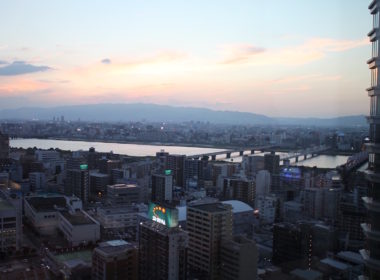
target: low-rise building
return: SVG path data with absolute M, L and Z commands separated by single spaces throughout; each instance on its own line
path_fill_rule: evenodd
M 128 204 L 137 203 L 141 202 L 141 187 L 136 184 L 116 184 L 114 185 L 109 185 L 107 188 L 107 200 L 110 205 L 124 204 Z
M 30 224 L 34 227 L 37 232 L 42 235 L 50 235 L 54 233 L 58 227 L 58 210 L 66 208 L 66 200 L 64 196 L 58 195 L 43 195 L 39 196 L 27 197 L 23 200 L 25 201 L 24 206 L 25 216 Z
M 71 246 L 77 246 L 81 244 L 87 244 L 91 242 L 94 243 L 100 239 L 100 227 L 99 223 L 83 210 L 71 211 L 64 210 L 59 212 L 59 228 L 64 235 L 65 238 Z
M 96 214 L 96 218 L 99 222 L 101 226 L 101 234 L 103 240 L 108 240 L 117 238 L 130 239 L 135 239 L 137 231 L 138 225 L 138 215 L 141 213 L 147 213 L 148 207 L 144 204 L 137 204 L 139 205 L 120 206 L 114 205 L 116 206 L 101 207 L 97 208 Z

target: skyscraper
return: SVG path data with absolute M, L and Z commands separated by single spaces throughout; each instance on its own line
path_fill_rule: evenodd
M 167 280 L 183 280 L 187 279 L 186 258 L 186 254 L 188 239 L 188 233 L 177 227 L 170 227 L 151 220 L 148 220 L 141 223 L 139 229 L 139 279 L 144 280 L 156 279 Z
M 269 171 L 271 174 L 271 175 L 275 174 L 279 174 L 280 168 L 280 159 L 279 155 L 276 155 L 275 152 L 271 152 L 270 154 L 265 154 L 264 157 L 264 169 Z
M 151 199 L 153 202 L 160 203 L 170 202 L 172 200 L 173 184 L 173 177 L 171 171 L 172 170 L 167 170 L 166 169 L 165 174 L 153 174 L 152 177 L 152 195 Z
M 74 195 L 80 198 L 83 202 L 84 203 L 88 202 L 89 196 L 89 172 L 87 169 L 87 165 L 81 165 L 81 169 L 68 169 L 66 172 L 66 178 L 64 190 L 65 194 L 69 196 Z
M 372 46 L 372 57 L 367 61 L 371 74 L 371 86 L 367 89 L 370 100 L 370 114 L 368 118 L 370 129 L 370 142 L 366 146 L 369 153 L 369 162 L 366 174 L 368 181 L 368 196 L 363 198 L 365 205 L 368 210 L 368 223 L 361 224 L 367 239 L 367 248 L 360 251 L 365 261 L 367 269 L 367 275 L 369 279 L 380 279 L 380 103 L 378 99 L 380 95 L 379 78 L 378 72 L 380 67 L 379 48 L 380 33 L 379 30 L 379 22 L 380 0 L 373 0 L 369 6 L 369 10 L 373 17 L 373 23 L 372 30 L 368 33 Z
M 9 139 L 8 135 L 2 134 L 0 131 L 0 159 L 5 159 L 9 158 Z
M 187 211 L 187 230 L 189 233 L 189 237 L 188 260 L 190 270 L 193 274 L 202 279 L 220 279 L 220 272 L 221 264 L 220 253 L 222 240 L 232 240 L 232 206 L 220 203 L 212 203 L 210 204 L 189 205 Z

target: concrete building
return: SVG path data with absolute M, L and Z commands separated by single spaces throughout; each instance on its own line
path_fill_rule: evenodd
M 32 192 L 41 191 L 46 189 L 47 182 L 46 178 L 45 173 L 41 172 L 31 172 L 30 174 L 29 172 L 30 185 L 30 189 Z
M 223 240 L 221 247 L 221 280 L 255 280 L 257 276 L 257 270 L 258 252 L 256 244 L 253 240 L 248 239 L 241 236 L 235 236 L 230 240 Z
M 188 233 L 177 227 L 171 228 L 151 220 L 147 220 L 140 223 L 139 232 L 139 279 L 144 280 L 158 279 L 179 280 L 187 279 L 187 271 L 186 254 L 188 243 Z
M 65 195 L 70 196 L 74 195 L 78 197 L 86 204 L 89 200 L 89 173 L 87 165 L 82 165 L 81 168 L 77 169 L 70 169 L 66 170 L 66 176 L 65 185 L 64 189 Z
M 101 207 L 97 208 L 96 213 L 96 218 L 99 222 L 101 226 L 101 235 L 103 240 L 109 240 L 119 238 L 130 240 L 134 240 L 138 237 L 136 236 L 138 225 L 138 215 L 144 213 L 148 212 L 148 208 L 145 204 L 131 205 L 115 205 L 110 206 L 106 207 Z
M 173 185 L 182 187 L 184 186 L 184 182 L 183 178 L 184 174 L 184 162 L 186 158 L 186 156 L 184 155 L 180 155 L 170 154 L 167 156 L 166 163 L 166 170 L 170 170 L 172 171 L 173 179 Z
M 66 197 L 59 195 L 39 195 L 41 196 L 26 197 L 24 200 L 24 206 L 25 216 L 30 224 L 42 235 L 50 235 L 54 234 L 57 228 L 59 223 L 58 216 L 58 210 L 66 208 Z
M 77 246 L 83 244 L 94 243 L 100 239 L 100 224 L 83 210 L 70 211 L 64 210 L 58 212 L 59 228 L 68 242 L 70 246 Z
M 262 195 L 268 195 L 270 192 L 271 181 L 271 177 L 269 171 L 265 170 L 260 170 L 256 175 L 256 197 Z
M 21 215 L 20 211 L 13 206 L 5 195 L 4 193 L 0 192 L 0 252 L 4 253 L 8 253 L 13 252 L 21 248 L 22 234 L 22 222 Z
M 370 127 L 369 132 L 370 143 L 366 144 L 366 148 L 369 153 L 369 157 L 368 170 L 365 171 L 368 181 L 369 195 L 363 198 L 365 205 L 368 210 L 369 223 L 363 223 L 362 226 L 367 239 L 367 248 L 360 251 L 365 261 L 368 271 L 367 275 L 369 279 L 380 279 L 380 166 L 379 162 L 380 158 L 380 103 L 378 99 L 380 95 L 379 78 L 379 70 L 380 66 L 379 59 L 379 51 L 380 35 L 379 31 L 380 25 L 379 15 L 380 11 L 380 0 L 373 0 L 368 7 L 373 18 L 373 25 L 371 30 L 368 34 L 372 45 L 372 55 L 368 62 L 371 73 L 371 85 L 367 90 L 370 97 L 370 115 L 368 119 Z
M 275 221 L 276 215 L 276 209 L 278 205 L 279 201 L 279 198 L 275 195 L 271 194 L 273 195 L 262 196 L 258 196 L 256 200 L 257 200 L 257 203 L 256 208 L 258 211 L 259 218 L 261 223 L 267 224 L 271 224 Z
M 56 161 L 60 160 L 60 155 L 58 151 L 50 150 L 36 150 L 35 153 L 36 159 L 41 162 L 49 162 Z
M 239 200 L 244 202 L 252 206 L 254 206 L 255 202 L 256 186 L 254 181 L 245 178 L 241 178 L 237 177 L 238 178 L 224 178 L 223 197 L 225 199 L 235 200 Z
M 152 192 L 151 201 L 155 202 L 156 203 L 163 203 L 172 201 L 173 195 L 173 177 L 170 170 L 166 171 L 165 170 L 165 174 L 153 174 L 152 177 Z
M 259 172 L 263 170 L 264 170 L 265 166 L 264 165 L 264 157 L 261 155 L 257 155 L 251 154 L 253 155 L 244 155 L 243 157 L 242 164 L 245 171 L 246 175 L 252 177 L 256 175 Z
M 92 262 L 92 275 L 91 279 L 96 280 L 119 279 L 138 280 L 138 249 L 133 245 L 123 240 L 113 240 L 111 241 L 103 242 L 99 244 L 97 248 L 93 251 Z
M 264 156 L 264 170 L 268 170 L 272 175 L 275 174 L 279 174 L 280 170 L 280 156 L 275 154 L 275 152 L 270 152 L 272 153 L 266 154 Z
M 322 217 L 323 197 L 323 189 L 321 188 L 305 188 L 302 193 L 303 199 L 303 203 L 305 214 L 312 218 L 318 219 Z
M 106 196 L 107 190 L 107 186 L 110 182 L 110 178 L 108 174 L 105 174 L 97 172 L 90 172 L 89 177 L 89 196 L 90 200 L 98 200 Z
M 114 184 L 116 185 L 111 185 L 107 186 L 107 200 L 108 204 L 112 205 L 129 204 L 136 204 L 141 202 L 141 188 L 139 185 L 135 184 Z
M 227 201 L 222 201 L 223 204 L 227 204 L 232 206 L 233 220 L 233 235 L 240 235 L 245 236 L 251 238 L 253 233 L 255 218 L 254 213 L 254 209 L 249 205 L 243 202 L 236 200 L 229 200 Z
M 0 159 L 8 159 L 9 157 L 9 139 L 8 135 L 4 134 L 3 135 L 0 131 Z
M 297 268 L 311 268 L 313 257 L 325 258 L 329 252 L 335 252 L 337 248 L 337 244 L 338 236 L 337 232 L 333 227 L 313 222 L 300 222 L 295 224 L 287 223 L 279 223 L 274 225 L 273 232 L 273 263 L 277 265 L 282 265 L 284 269 L 289 270 Z
M 232 206 L 220 203 L 212 203 L 210 204 L 197 204 L 189 205 L 187 209 L 187 230 L 189 234 L 188 264 L 191 271 L 195 276 L 204 279 L 219 279 L 220 275 L 220 253 L 222 240 L 228 239 L 232 239 Z

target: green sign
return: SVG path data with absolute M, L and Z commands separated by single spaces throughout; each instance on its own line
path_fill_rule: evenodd
M 83 170 L 87 170 L 88 169 L 88 165 L 86 164 L 82 164 L 81 166 L 80 164 L 80 169 Z
M 148 218 L 156 222 L 164 225 L 168 227 L 176 227 L 178 224 L 178 210 L 175 208 L 170 208 L 164 207 L 154 203 L 150 203 L 149 205 Z
M 172 170 L 165 170 L 165 175 L 171 175 L 172 174 Z

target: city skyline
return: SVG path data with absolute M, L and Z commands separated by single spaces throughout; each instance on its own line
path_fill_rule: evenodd
M 0 8 L 3 12 L 0 29 L 3 35 L 0 41 L 0 109 L 34 106 L 50 107 L 60 105 L 106 103 L 133 103 L 140 102 L 181 106 L 204 107 L 216 110 L 242 111 L 273 116 L 304 117 L 329 117 L 347 115 L 366 114 L 368 110 L 368 100 L 365 91 L 370 79 L 365 61 L 368 57 L 370 45 L 365 35 L 371 25 L 371 19 L 367 16 L 367 1 L 321 1 L 312 3 L 294 0 L 290 3 L 278 2 L 242 1 L 238 4 L 225 1 L 203 3 L 199 1 L 188 3 L 181 1 L 163 1 L 147 4 L 119 1 L 104 2 L 96 1 L 67 2 L 63 3 L 38 1 L 5 1 L 0 4 Z

